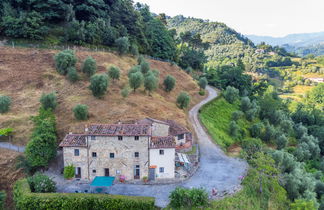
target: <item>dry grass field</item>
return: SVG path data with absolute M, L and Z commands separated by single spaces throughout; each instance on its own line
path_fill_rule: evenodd
M 57 128 L 60 139 L 68 132 L 82 132 L 84 124 L 91 123 L 113 123 L 119 120 L 131 120 L 146 117 L 150 117 L 162 119 L 174 119 L 183 125 L 188 126 L 186 112 L 178 108 L 175 103 L 177 95 L 182 91 L 187 91 L 191 97 L 191 106 L 200 101 L 203 97 L 198 94 L 199 89 L 195 81 L 187 74 L 176 66 L 173 66 L 169 63 L 152 60 L 148 60 L 152 69 L 156 69 L 160 71 L 160 82 L 158 90 L 150 96 L 144 93 L 143 87 L 136 91 L 136 93 L 131 92 L 128 98 L 122 98 L 120 92 L 123 87 L 128 84 L 127 73 L 130 68 L 137 63 L 136 59 L 128 56 L 119 56 L 113 53 L 101 52 L 75 51 L 78 58 L 77 68 L 79 73 L 81 68 L 82 62 L 87 56 L 91 56 L 97 61 L 98 73 L 105 73 L 107 68 L 112 65 L 118 66 L 121 70 L 121 79 L 115 82 L 111 82 L 106 96 L 102 99 L 97 99 L 93 97 L 89 89 L 89 79 L 82 75 L 82 80 L 72 84 L 63 76 L 58 74 L 55 69 L 53 57 L 58 51 L 52 50 L 32 49 L 0 47 L 0 94 L 4 94 L 12 97 L 12 104 L 11 109 L 8 113 L 0 115 L 0 127 L 10 127 L 14 128 L 14 143 L 23 145 L 27 143 L 33 126 L 30 117 L 36 115 L 40 106 L 39 99 L 42 93 L 56 92 L 58 99 L 58 104 L 55 114 L 57 118 Z M 76 121 L 73 116 L 72 108 L 78 104 L 85 104 L 89 106 L 90 119 L 86 121 Z M 168 74 L 173 75 L 177 81 L 175 89 L 170 93 L 163 92 L 162 85 L 164 77 Z

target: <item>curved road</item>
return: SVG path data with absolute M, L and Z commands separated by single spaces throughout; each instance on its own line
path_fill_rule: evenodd
M 139 196 L 150 196 L 156 198 L 156 205 L 160 207 L 166 207 L 169 202 L 168 196 L 177 186 L 188 187 L 186 188 L 197 187 L 204 187 L 210 194 L 212 188 L 216 188 L 219 192 L 226 190 L 232 190 L 240 185 L 240 176 L 244 176 L 248 166 L 245 161 L 226 156 L 222 150 L 217 145 L 212 142 L 212 140 L 203 128 L 198 118 L 198 111 L 202 106 L 217 97 L 217 92 L 209 86 L 205 89 L 209 92 L 208 97 L 192 108 L 189 112 L 189 117 L 198 138 L 198 142 L 200 146 L 200 152 L 201 156 L 200 161 L 200 167 L 192 177 L 182 183 L 159 185 L 144 185 L 122 184 L 116 184 L 111 187 L 110 193 L 115 194 Z

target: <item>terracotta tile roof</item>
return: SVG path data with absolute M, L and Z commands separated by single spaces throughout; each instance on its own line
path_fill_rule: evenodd
M 167 148 L 175 148 L 176 144 L 173 136 L 167 136 L 165 137 L 151 137 L 150 145 L 148 146 L 152 149 Z
M 151 118 L 146 118 L 136 121 L 138 124 L 148 124 L 152 125 L 153 122 L 158 123 L 164 124 L 168 125 L 169 124 L 165 121 L 155 119 Z
M 151 129 L 150 125 L 146 124 L 93 124 L 88 127 L 88 131 L 86 133 L 89 135 L 98 135 L 117 136 L 150 136 L 151 134 Z
M 62 147 L 86 147 L 86 135 L 82 134 L 69 134 L 67 135 L 66 135 L 62 142 L 61 142 L 59 146 Z
M 186 133 L 190 133 L 187 129 L 180 125 L 175 122 L 176 121 L 170 120 L 166 120 L 166 121 L 169 125 L 170 126 L 169 131 L 169 135 L 173 135 L 173 136 Z

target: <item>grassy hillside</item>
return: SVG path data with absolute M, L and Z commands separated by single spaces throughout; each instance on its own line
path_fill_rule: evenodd
M 239 100 L 234 104 L 229 103 L 222 97 L 220 97 L 204 106 L 201 110 L 200 114 L 200 118 L 202 122 L 215 142 L 223 148 L 225 149 L 237 142 L 237 140 L 233 139 L 229 134 L 229 125 L 231 121 L 231 117 L 233 112 L 239 109 Z M 237 121 L 238 125 L 243 128 L 243 129 L 248 136 L 250 132 L 246 129 L 251 126 L 251 122 L 247 121 L 244 117 Z
M 179 68 L 168 63 L 153 60 L 149 60 L 152 69 L 158 69 L 160 72 L 160 88 L 150 96 L 144 93 L 143 87 L 135 93 L 131 92 L 127 99 L 123 99 L 120 92 L 123 87 L 128 84 L 127 73 L 130 68 L 138 62 L 133 57 L 125 56 L 121 57 L 113 53 L 101 52 L 75 51 L 78 58 L 77 68 L 79 72 L 83 61 L 87 56 L 91 56 L 97 61 L 98 73 L 102 73 L 106 72 L 106 68 L 112 65 L 118 66 L 121 70 L 121 79 L 115 82 L 111 82 L 108 92 L 103 99 L 96 99 L 92 94 L 88 88 L 90 80 L 83 75 L 81 80 L 74 84 L 70 83 L 65 77 L 58 74 L 55 69 L 54 64 L 53 57 L 57 51 L 53 50 L 27 49 L 0 47 L 0 94 L 4 94 L 12 97 L 12 103 L 11 110 L 7 113 L 0 115 L 0 127 L 11 127 L 15 129 L 14 138 L 14 143 L 25 144 L 28 140 L 33 126 L 30 117 L 37 114 L 38 109 L 40 105 L 39 100 L 42 93 L 49 93 L 55 91 L 58 96 L 58 106 L 55 112 L 57 119 L 57 128 L 60 139 L 69 131 L 76 132 L 82 132 L 84 124 L 91 123 L 113 123 L 119 120 L 130 120 L 144 117 L 148 117 L 167 119 L 175 119 L 184 125 L 187 125 L 186 112 L 178 108 L 175 103 L 177 95 L 182 91 L 187 91 L 191 97 L 191 106 L 203 98 L 198 94 L 199 89 L 195 81 L 187 74 Z M 76 121 L 73 116 L 72 109 L 74 106 L 81 103 L 89 106 L 90 117 L 88 121 Z M 175 77 L 177 81 L 175 89 L 171 93 L 167 93 L 161 89 L 164 77 L 169 74 Z

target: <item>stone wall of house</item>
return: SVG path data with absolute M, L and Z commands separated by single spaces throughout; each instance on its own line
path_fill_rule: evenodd
M 63 147 L 63 154 L 64 166 L 67 166 L 72 164 L 75 168 L 80 167 L 81 169 L 81 179 L 88 179 L 88 167 L 87 148 L 83 147 Z M 75 150 L 78 149 L 79 151 L 79 156 L 75 156 Z
M 156 177 L 157 179 L 162 178 L 174 178 L 175 176 L 175 148 L 162 148 L 160 149 L 150 149 L 150 166 L 156 166 L 155 171 Z M 164 172 L 160 172 L 160 168 L 162 167 L 164 168 Z M 160 150 L 163 150 L 163 154 L 161 154 Z
M 169 134 L 169 125 L 164 124 L 160 123 L 153 122 L 152 125 L 152 136 L 168 136 Z
M 186 143 L 186 135 L 188 134 L 184 134 L 183 136 L 184 137 L 180 139 L 179 137 L 182 135 L 179 135 L 175 136 L 176 141 L 176 145 L 178 146 Z
M 119 176 L 122 175 L 126 176 L 126 180 L 133 180 L 134 178 L 135 169 L 136 165 L 140 166 L 140 178 L 141 180 L 144 176 L 148 176 L 148 148 L 149 136 L 139 136 L 139 140 L 135 140 L 135 136 L 123 136 L 123 140 L 118 140 L 118 136 L 96 136 L 95 140 L 91 140 L 91 137 L 88 137 L 89 151 L 89 163 L 90 179 L 92 180 L 96 176 L 105 176 L 105 169 L 109 169 L 109 176 L 114 176 L 118 179 Z M 92 157 L 92 152 L 96 153 L 97 157 Z M 135 157 L 135 152 L 139 152 L 139 157 Z M 114 153 L 114 158 L 110 158 L 110 153 Z

